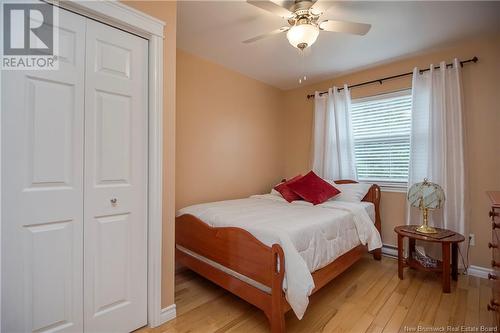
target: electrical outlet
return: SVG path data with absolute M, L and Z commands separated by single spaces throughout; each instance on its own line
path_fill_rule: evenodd
M 469 234 L 469 242 L 470 246 L 475 246 L 475 234 Z

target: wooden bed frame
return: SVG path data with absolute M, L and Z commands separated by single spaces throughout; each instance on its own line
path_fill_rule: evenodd
M 211 227 L 194 216 L 186 213 L 176 218 L 176 261 L 262 310 L 268 319 L 273 333 L 285 333 L 285 313 L 291 308 L 285 298 L 282 286 L 286 258 L 280 245 L 275 244 L 271 247 L 266 246 L 245 230 L 237 227 Z M 367 246 L 359 245 L 328 265 L 312 273 L 315 286 L 313 293 L 317 291 L 360 259 L 367 251 Z M 247 277 L 267 287 L 270 293 L 264 291 L 212 265 L 191 255 L 186 253 L 186 249 L 242 275 Z M 362 201 L 374 203 L 375 209 L 375 226 L 381 233 L 381 225 L 379 205 L 380 199 L 380 189 L 378 185 L 373 185 Z M 381 249 L 377 249 L 372 252 L 374 259 L 381 260 Z M 342 184 L 357 182 L 349 180 L 336 181 Z

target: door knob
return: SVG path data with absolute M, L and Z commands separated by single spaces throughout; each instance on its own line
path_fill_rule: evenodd
M 500 305 L 497 300 L 492 299 L 488 305 L 487 303 L 487 310 L 490 311 L 498 311 L 498 306 Z
M 489 304 L 487 304 L 487 310 L 490 311 L 497 311 L 497 307 L 495 306 L 493 306 Z

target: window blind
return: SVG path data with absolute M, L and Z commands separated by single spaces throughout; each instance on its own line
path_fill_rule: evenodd
M 411 90 L 387 94 L 361 99 L 353 100 L 351 113 L 354 141 L 354 146 L 358 177 L 360 180 L 393 183 L 406 183 L 408 179 L 408 173 L 410 146 L 411 120 Z

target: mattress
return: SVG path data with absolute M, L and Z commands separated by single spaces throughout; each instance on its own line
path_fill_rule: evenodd
M 360 244 L 366 244 L 370 250 L 382 246 L 380 236 L 373 223 L 375 213 L 373 204 L 364 202 L 359 203 L 331 201 L 315 206 L 303 201 L 287 202 L 281 197 L 269 194 L 254 196 L 249 198 L 208 203 L 187 207 L 180 210 L 177 215 L 191 214 L 213 227 L 238 227 L 246 230 L 266 245 L 280 244 L 285 254 L 285 278 L 283 286 L 287 300 L 297 316 L 301 318 L 308 304 L 308 297 L 314 288 L 314 282 L 310 273 L 329 264 L 337 258 Z M 232 275 L 239 274 L 222 267 L 217 267 Z M 178 249 L 185 252 L 189 249 Z M 256 286 L 253 282 L 244 281 Z M 264 286 L 258 286 L 262 291 Z M 246 278 L 234 276 L 241 279 Z
M 359 205 L 363 207 L 367 214 L 369 216 L 373 223 L 375 223 L 376 217 L 375 211 L 375 207 L 373 203 L 369 202 L 360 202 Z

